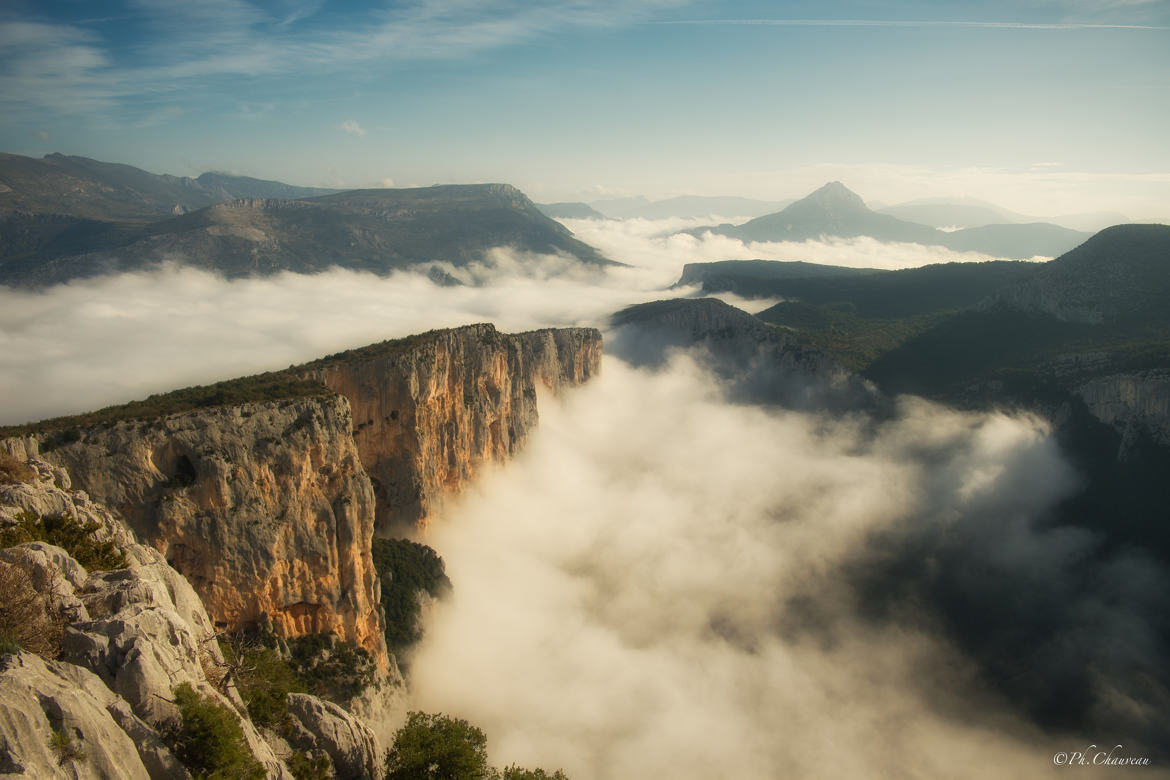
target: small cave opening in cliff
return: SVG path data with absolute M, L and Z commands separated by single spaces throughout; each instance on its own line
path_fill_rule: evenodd
M 195 465 L 187 455 L 180 455 L 174 464 L 172 476 L 170 480 L 170 486 L 184 488 L 193 485 L 197 477 L 197 471 Z

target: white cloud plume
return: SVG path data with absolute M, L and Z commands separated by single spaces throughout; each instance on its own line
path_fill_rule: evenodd
M 629 220 L 623 221 L 572 219 L 559 220 L 583 240 L 600 249 L 610 257 L 619 258 L 659 272 L 665 285 L 677 280 L 681 265 L 690 262 L 736 259 L 761 259 L 810 262 L 864 268 L 894 269 L 916 267 L 933 263 L 963 261 L 968 262 L 996 259 L 989 255 L 976 252 L 959 252 L 942 247 L 932 247 L 915 244 L 885 243 L 867 237 L 851 238 L 831 238 L 819 241 L 749 242 L 710 233 L 697 237 L 675 231 L 717 224 L 721 220 L 697 220 L 672 219 L 662 220 Z
M 363 137 L 367 135 L 367 131 L 360 126 L 355 120 L 346 120 L 340 125 L 341 129 L 348 133 L 354 134 Z
M 643 373 L 609 359 L 599 380 L 557 402 L 542 398 L 541 425 L 519 457 L 478 484 L 428 530 L 427 541 L 444 555 L 456 589 L 451 601 L 440 604 L 411 668 L 417 708 L 459 714 L 486 729 L 494 762 L 565 769 L 571 777 L 630 778 L 889 777 L 908 772 L 947 777 L 1045 776 L 1057 745 L 979 691 L 971 667 L 944 642 L 908 627 L 868 625 L 850 615 L 842 570 L 872 533 L 915 515 L 927 523 L 950 523 L 973 507 L 1015 518 L 1053 500 L 1068 486 L 1069 474 L 1042 426 L 1027 418 L 965 415 L 914 402 L 872 437 L 852 420 L 831 420 L 724 404 L 714 383 L 684 357 L 659 374 Z M 802 630 L 788 604 L 812 594 L 823 632 Z

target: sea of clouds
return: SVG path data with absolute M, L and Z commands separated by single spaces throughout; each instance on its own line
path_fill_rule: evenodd
M 1044 421 L 1023 414 L 958 412 L 916 399 L 901 399 L 889 418 L 817 415 L 727 402 L 723 388 L 691 354 L 679 353 L 656 369 L 639 369 L 607 356 L 600 378 L 559 398 L 540 398 L 540 425 L 516 460 L 488 472 L 449 506 L 424 539 L 445 557 L 455 594 L 432 611 L 426 637 L 410 661 L 415 707 L 465 717 L 486 730 L 493 763 L 564 768 L 575 780 L 628 778 L 919 777 L 1042 777 L 1058 772 L 1053 755 L 1086 748 L 1082 738 L 1045 732 L 1029 718 L 1020 698 L 1073 679 L 1090 687 L 1098 722 L 1156 723 L 1161 712 L 1132 671 L 1166 656 L 1147 626 L 1170 588 L 1165 572 L 1140 555 L 1123 551 L 1094 558 L 1098 539 L 1044 521 L 1078 483 Z M 0 423 L 18 423 L 140 398 L 148 394 L 283 367 L 341 350 L 435 328 L 489 321 L 505 332 L 571 324 L 605 327 L 610 314 L 633 303 L 698 292 L 672 288 L 686 262 L 762 258 L 890 269 L 981 258 L 915 245 L 886 245 L 867 239 L 748 245 L 725 237 L 670 235 L 699 221 L 565 220 L 578 236 L 625 266 L 586 269 L 564 259 L 496 250 L 472 267 L 432 266 L 464 284 L 443 286 L 424 271 L 381 277 L 343 270 L 230 281 L 174 263 L 149 271 L 77 281 L 34 293 L 0 288 Z M 988 684 L 988 661 L 1022 654 L 1036 652 L 1037 681 L 1006 691 Z M 993 646 L 976 658 L 955 640 L 944 608 L 961 603 L 964 625 L 983 626 Z M 1032 619 L 1051 614 L 1042 633 L 1032 634 Z M 767 303 L 729 299 L 753 310 Z
M 313 276 L 290 274 L 231 281 L 174 263 L 153 270 L 78 280 L 33 293 L 0 287 L 0 424 L 15 424 L 137 399 L 152 393 L 284 367 L 344 349 L 435 328 L 490 321 L 505 332 L 551 326 L 602 324 L 613 311 L 637 302 L 694 293 L 694 289 L 671 290 L 685 263 L 738 258 L 782 259 L 889 268 L 980 257 L 913 245 L 886 245 L 867 239 L 748 245 L 726 237 L 665 234 L 704 223 L 697 220 L 567 220 L 579 236 L 626 266 L 601 270 L 560 257 L 524 255 L 500 248 L 479 263 L 459 268 L 433 263 L 467 285 L 442 287 L 422 272 L 398 272 L 385 277 L 339 269 Z M 754 311 L 772 303 L 725 298 Z

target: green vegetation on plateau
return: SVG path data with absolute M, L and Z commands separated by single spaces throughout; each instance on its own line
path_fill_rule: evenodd
M 205 386 L 195 386 L 150 396 L 146 399 L 108 407 L 92 412 L 55 418 L 25 425 L 0 427 L 0 437 L 59 432 L 65 441 L 76 441 L 79 436 L 78 428 L 129 420 L 152 420 L 168 415 L 212 407 L 236 405 L 245 403 L 283 400 L 331 394 L 322 383 L 297 378 L 289 369 L 229 380 Z M 60 437 L 54 437 L 49 440 L 51 446 Z

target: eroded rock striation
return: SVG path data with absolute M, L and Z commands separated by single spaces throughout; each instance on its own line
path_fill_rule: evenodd
M 1096 377 L 1077 386 L 1074 390 L 1094 416 L 1119 431 L 1123 438 L 1123 445 L 1141 433 L 1148 433 L 1160 444 L 1170 444 L 1170 372 L 1162 370 L 1147 371 Z
M 537 421 L 537 387 L 553 391 L 585 381 L 600 369 L 601 333 L 590 329 L 543 330 L 509 336 L 486 324 L 433 332 L 347 352 L 289 370 L 290 375 L 322 383 L 320 394 L 199 409 L 146 420 L 132 419 L 80 426 L 43 456 L 97 501 L 116 509 L 140 538 L 160 552 L 195 587 L 217 629 L 233 631 L 263 622 L 287 637 L 330 632 L 371 652 L 383 668 L 388 665 L 377 580 L 371 557 L 372 534 L 412 529 L 429 518 L 443 496 L 459 490 L 486 463 L 503 461 L 518 448 Z M 5 448 L 25 457 L 39 454 L 37 438 L 8 439 Z
M 151 421 L 130 420 L 82 429 L 77 439 L 47 454 L 95 499 L 118 510 L 133 530 L 195 586 L 217 629 L 236 630 L 265 620 L 286 637 L 329 632 L 370 651 L 385 665 L 386 660 L 376 581 L 371 556 L 373 493 L 353 443 L 348 401 L 338 395 L 312 397 L 220 407 L 172 415 Z
M 362 462 L 373 483 L 377 500 L 377 531 L 383 535 L 426 522 L 443 496 L 459 491 L 484 464 L 504 461 L 519 448 L 537 421 L 537 387 L 553 392 L 585 382 L 599 371 L 602 349 L 601 332 L 587 328 L 549 329 L 517 334 L 500 334 L 490 323 L 428 333 L 408 340 L 389 342 L 337 355 L 299 369 L 302 376 L 318 380 L 350 401 L 354 424 L 353 436 Z

